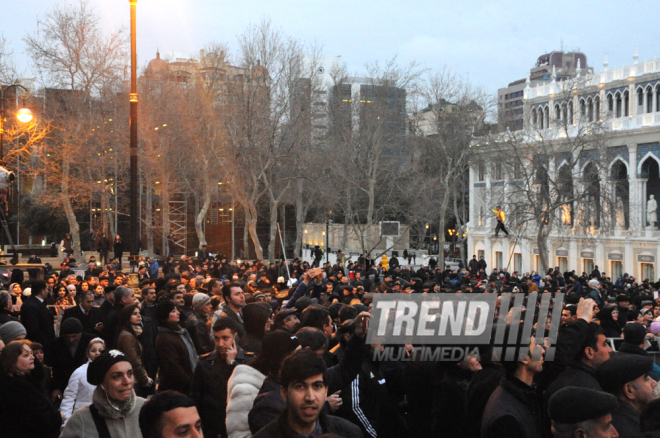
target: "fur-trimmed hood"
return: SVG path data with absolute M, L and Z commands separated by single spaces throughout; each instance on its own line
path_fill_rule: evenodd
M 229 438 L 243 438 L 252 436 L 248 422 L 248 415 L 266 377 L 266 376 L 254 368 L 248 365 L 237 365 L 228 382 L 228 395 L 226 415 L 226 419 L 227 433 Z

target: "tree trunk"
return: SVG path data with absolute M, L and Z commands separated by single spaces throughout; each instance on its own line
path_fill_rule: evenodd
M 439 217 L 438 224 L 439 228 L 438 233 L 438 265 L 442 270 L 445 266 L 444 257 L 445 235 L 444 231 L 446 224 L 446 218 L 447 208 L 450 195 L 446 190 L 442 197 L 442 201 L 440 207 Z
M 248 209 L 244 207 L 244 216 L 243 239 L 243 257 L 246 258 L 250 258 L 249 241 L 249 229 L 247 219 L 248 215 L 247 210 Z
M 257 231 L 257 221 L 258 217 L 257 213 L 256 206 L 249 206 L 246 210 L 246 224 L 255 249 L 255 257 L 260 260 L 263 259 L 263 250 L 261 245 L 259 239 Z
M 271 199 L 270 204 L 270 218 L 269 241 L 268 256 L 270 264 L 275 262 L 275 253 L 277 242 L 277 232 L 278 216 L 279 204 L 277 200 Z
M 68 190 L 69 186 L 69 174 L 70 164 L 69 160 L 66 156 L 63 160 L 63 171 L 61 187 L 62 189 L 62 204 L 69 224 L 70 232 L 73 242 L 73 246 L 74 254 L 82 260 L 79 226 L 73 210 Z
M 204 190 L 203 194 L 204 198 L 203 204 L 200 210 L 198 211 L 195 222 L 195 227 L 199 243 L 200 250 L 203 245 L 207 245 L 204 229 L 204 221 L 211 203 L 211 196 L 210 183 L 208 173 L 208 160 L 205 159 L 203 169 L 203 180 Z M 199 202 L 199 193 L 195 195 L 197 205 Z
M 302 258 L 302 244 L 304 229 L 303 201 L 303 180 L 298 178 L 297 185 L 296 210 L 296 238 L 294 247 L 295 249 L 295 256 Z
M 104 232 L 107 235 L 108 224 L 106 212 L 106 207 L 105 188 L 105 184 L 102 184 L 101 199 L 101 218 L 102 222 L 101 227 L 101 232 L 99 236 L 100 237 Z

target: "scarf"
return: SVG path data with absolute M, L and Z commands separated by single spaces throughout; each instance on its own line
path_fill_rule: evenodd
M 142 334 L 143 330 L 142 326 L 138 324 L 137 325 L 133 324 L 132 327 L 136 337 L 138 337 Z
M 132 393 L 128 401 L 122 404 L 110 400 L 105 391 L 100 384 L 94 391 L 92 398 L 92 403 L 99 411 L 99 412 L 103 418 L 118 419 L 126 416 L 134 409 L 136 396 L 134 390 Z

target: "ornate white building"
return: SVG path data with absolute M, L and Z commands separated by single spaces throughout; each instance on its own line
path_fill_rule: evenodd
M 548 243 L 548 260 L 551 267 L 558 266 L 562 271 L 575 269 L 577 273 L 590 272 L 596 265 L 614 279 L 626 272 L 640 279 L 656 279 L 660 257 L 660 233 L 657 229 L 658 223 L 647 223 L 655 217 L 646 210 L 650 196 L 660 199 L 660 59 L 640 62 L 635 52 L 633 64 L 609 70 L 606 57 L 603 72 L 583 74 L 576 82 L 553 82 L 530 87 L 529 79 L 524 92 L 525 135 L 539 139 L 553 137 L 560 139 L 577 131 L 580 121 L 602 121 L 607 131 L 607 146 L 599 150 L 587 150 L 574 157 L 576 170 L 582 176 L 592 170 L 597 173 L 602 184 L 608 184 L 616 191 L 616 228 L 593 227 L 589 236 L 569 230 L 572 221 L 563 221 L 561 232 L 553 230 Z M 539 252 L 534 231 L 509 238 L 494 238 L 495 216 L 490 209 L 500 202 L 510 219 L 514 205 L 507 204 L 506 186 L 511 183 L 497 165 L 487 160 L 488 165 L 470 169 L 470 218 L 468 236 L 468 255 L 484 256 L 489 269 L 507 267 L 509 272 L 516 270 L 522 273 L 539 270 Z M 550 171 L 559 173 L 567 158 L 559 154 L 549 157 Z M 487 153 L 489 145 L 476 143 L 476 153 Z M 615 214 L 602 208 L 600 215 Z

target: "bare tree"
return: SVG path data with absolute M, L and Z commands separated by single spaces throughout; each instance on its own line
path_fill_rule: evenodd
M 51 181 L 60 181 L 60 189 L 41 193 L 40 200 L 62 207 L 66 214 L 74 241 L 74 250 L 80 254 L 80 242 L 79 225 L 74 212 L 74 205 L 88 198 L 93 189 L 84 186 L 92 181 L 90 173 L 80 167 L 85 163 L 89 166 L 95 165 L 85 157 L 89 153 L 88 142 L 96 126 L 100 126 L 105 121 L 96 112 L 98 103 L 115 96 L 121 89 L 120 75 L 126 60 L 125 43 L 123 32 L 103 32 L 99 25 L 99 18 L 86 2 L 82 1 L 75 6 L 59 5 L 47 14 L 43 20 L 38 20 L 38 31 L 24 39 L 31 60 L 44 86 L 59 87 L 69 90 L 68 94 L 54 91 L 43 98 L 53 100 L 46 102 L 46 110 L 56 107 L 51 114 L 45 115 L 57 121 L 57 130 L 52 139 L 56 144 L 45 158 L 48 163 Z M 61 178 L 51 179 L 58 172 Z
M 335 156 L 342 157 L 342 162 L 330 164 L 330 184 L 326 188 L 327 204 L 334 206 L 335 215 L 345 223 L 344 242 L 349 228 L 358 237 L 363 253 L 371 253 L 381 242 L 381 237 L 373 235 L 380 221 L 400 218 L 408 210 L 402 197 L 409 167 L 405 117 L 407 105 L 416 92 L 416 86 L 422 72 L 415 62 L 403 67 L 394 58 L 382 64 L 376 62 L 366 65 L 367 78 L 351 79 L 345 70 L 339 68 L 331 73 L 334 81 L 330 103 L 330 127 L 328 147 Z M 358 84 L 359 92 L 352 86 Z
M 421 101 L 427 106 L 415 114 L 411 126 L 413 133 L 417 135 L 417 150 L 415 164 L 418 187 L 423 187 L 424 195 L 434 206 L 426 223 L 435 221 L 438 227 L 439 265 L 443 267 L 444 261 L 445 231 L 453 218 L 461 227 L 467 220 L 465 215 L 458 216 L 458 204 L 465 200 L 456 196 L 465 194 L 463 189 L 473 153 L 470 150 L 470 144 L 474 136 L 482 133 L 486 127 L 486 120 L 492 112 L 493 104 L 492 100 L 484 90 L 473 86 L 468 80 L 444 69 L 427 73 L 421 86 Z

